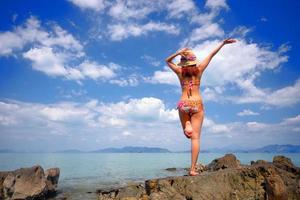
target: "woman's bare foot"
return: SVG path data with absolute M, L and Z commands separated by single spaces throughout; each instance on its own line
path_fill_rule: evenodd
M 199 175 L 199 173 L 195 171 L 191 170 L 189 173 L 190 176 L 195 176 Z
M 193 129 L 190 121 L 187 121 L 185 125 L 184 133 L 188 139 L 189 138 L 192 136 Z

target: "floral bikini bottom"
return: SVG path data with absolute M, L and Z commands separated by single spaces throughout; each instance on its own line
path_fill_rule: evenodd
M 184 112 L 188 114 L 191 114 L 199 112 L 203 110 L 204 110 L 204 106 L 203 105 L 202 100 L 180 100 L 177 104 L 177 109 L 182 112 Z

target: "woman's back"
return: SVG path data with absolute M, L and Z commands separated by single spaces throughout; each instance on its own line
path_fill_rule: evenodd
M 192 65 L 194 66 L 187 66 L 181 67 L 181 72 L 178 76 L 178 78 L 179 78 L 182 90 L 182 94 L 181 99 L 202 99 L 200 94 L 199 87 L 200 89 L 200 84 L 202 73 L 196 65 Z

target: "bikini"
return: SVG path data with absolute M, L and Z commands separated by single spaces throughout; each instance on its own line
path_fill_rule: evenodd
M 198 99 L 200 100 L 185 99 L 187 100 L 180 100 L 177 104 L 177 109 L 188 114 L 191 114 L 196 113 L 200 111 L 204 110 L 204 106 L 203 105 L 202 100 Z M 182 88 L 188 88 L 187 94 L 189 99 L 190 96 L 192 96 L 192 89 L 194 85 L 198 86 L 200 85 L 200 81 L 195 81 L 189 80 L 191 81 L 181 81 L 181 84 Z

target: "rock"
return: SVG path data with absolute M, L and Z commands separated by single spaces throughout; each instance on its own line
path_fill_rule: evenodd
M 137 184 L 131 184 L 133 185 L 129 185 L 126 187 L 119 188 L 115 189 L 101 189 L 97 191 L 98 195 L 99 195 L 98 199 L 100 200 L 104 200 L 123 199 L 121 200 L 139 199 L 146 195 L 145 189 L 143 185 Z
M 199 163 L 196 165 L 196 169 L 198 173 L 201 173 L 209 169 L 207 167 L 205 164 Z
M 258 160 L 256 161 L 251 161 L 251 165 L 264 164 L 269 163 L 267 161 L 263 160 Z
M 240 163 L 233 154 L 228 154 L 223 157 L 216 159 L 207 166 L 202 166 L 205 170 L 197 176 L 180 176 L 146 180 L 144 186 L 141 184 L 139 190 L 130 190 L 128 197 L 139 200 L 143 199 L 148 200 L 205 200 L 209 199 L 220 200 L 241 200 L 245 199 L 252 200 L 295 200 L 300 199 L 300 176 L 298 172 L 292 173 L 288 170 L 291 168 L 283 168 L 287 170 L 279 169 L 275 164 L 258 160 L 252 165 L 240 165 Z M 110 197 L 109 200 L 124 199 L 128 196 L 123 192 L 121 197 L 119 193 L 127 187 L 120 189 L 108 190 L 105 195 Z M 98 193 L 100 197 L 99 200 L 108 200 L 108 198 L 101 198 L 102 193 Z
M 235 155 L 233 154 L 226 154 L 225 156 L 214 160 L 207 166 L 207 169 L 211 171 L 214 171 L 222 169 L 231 168 L 239 168 L 240 166 L 240 161 L 236 159 Z
M 0 172 L 0 199 L 12 199 L 10 200 L 19 199 L 44 199 L 48 195 L 50 191 L 54 193 L 56 190 L 59 174 L 59 169 L 57 168 L 50 169 L 47 173 L 47 177 L 45 177 L 44 171 L 42 167 L 38 165 L 28 168 L 21 168 L 14 171 L 4 172 Z
M 166 168 L 165 170 L 174 172 L 175 171 L 178 169 L 174 167 L 172 168 Z
M 249 170 L 242 171 L 238 169 L 225 169 L 220 171 L 212 172 L 206 172 L 194 177 L 187 176 L 179 177 L 170 177 L 161 179 L 146 181 L 145 183 L 147 191 L 147 194 L 151 196 L 152 193 L 164 194 L 164 199 L 173 199 L 176 197 L 180 197 L 177 199 L 196 199 L 200 200 L 213 199 L 218 199 L 231 200 L 233 196 L 242 199 L 250 199 L 255 196 L 259 199 L 263 199 L 265 193 L 262 187 L 260 189 L 259 186 L 264 180 L 261 176 L 260 178 L 257 172 L 253 172 L 257 175 L 253 177 L 253 173 Z M 257 190 L 253 190 L 253 188 L 257 188 Z
M 0 172 L 0 199 L 4 199 L 3 187 L 3 183 L 6 177 L 8 176 L 9 172 Z
M 47 169 L 45 173 L 46 183 L 48 191 L 48 193 L 55 193 L 57 189 L 58 181 L 60 173 L 60 169 L 58 168 L 49 168 L 51 169 Z
M 287 200 L 288 198 L 285 184 L 284 183 L 280 176 L 277 174 L 271 176 L 270 177 L 266 177 L 266 191 L 268 198 L 268 199 L 277 200 Z
M 7 176 L 3 183 L 4 195 L 5 198 L 17 199 L 36 198 L 42 198 L 45 194 L 47 189 L 46 186 L 46 181 L 42 167 L 37 165 L 30 168 L 23 168 L 16 170 L 12 173 Z
M 280 156 L 274 156 L 273 159 L 273 164 L 277 167 L 279 168 L 293 173 L 298 172 L 299 172 L 299 168 L 298 168 L 292 163 L 291 159 L 284 156 L 278 155 Z

